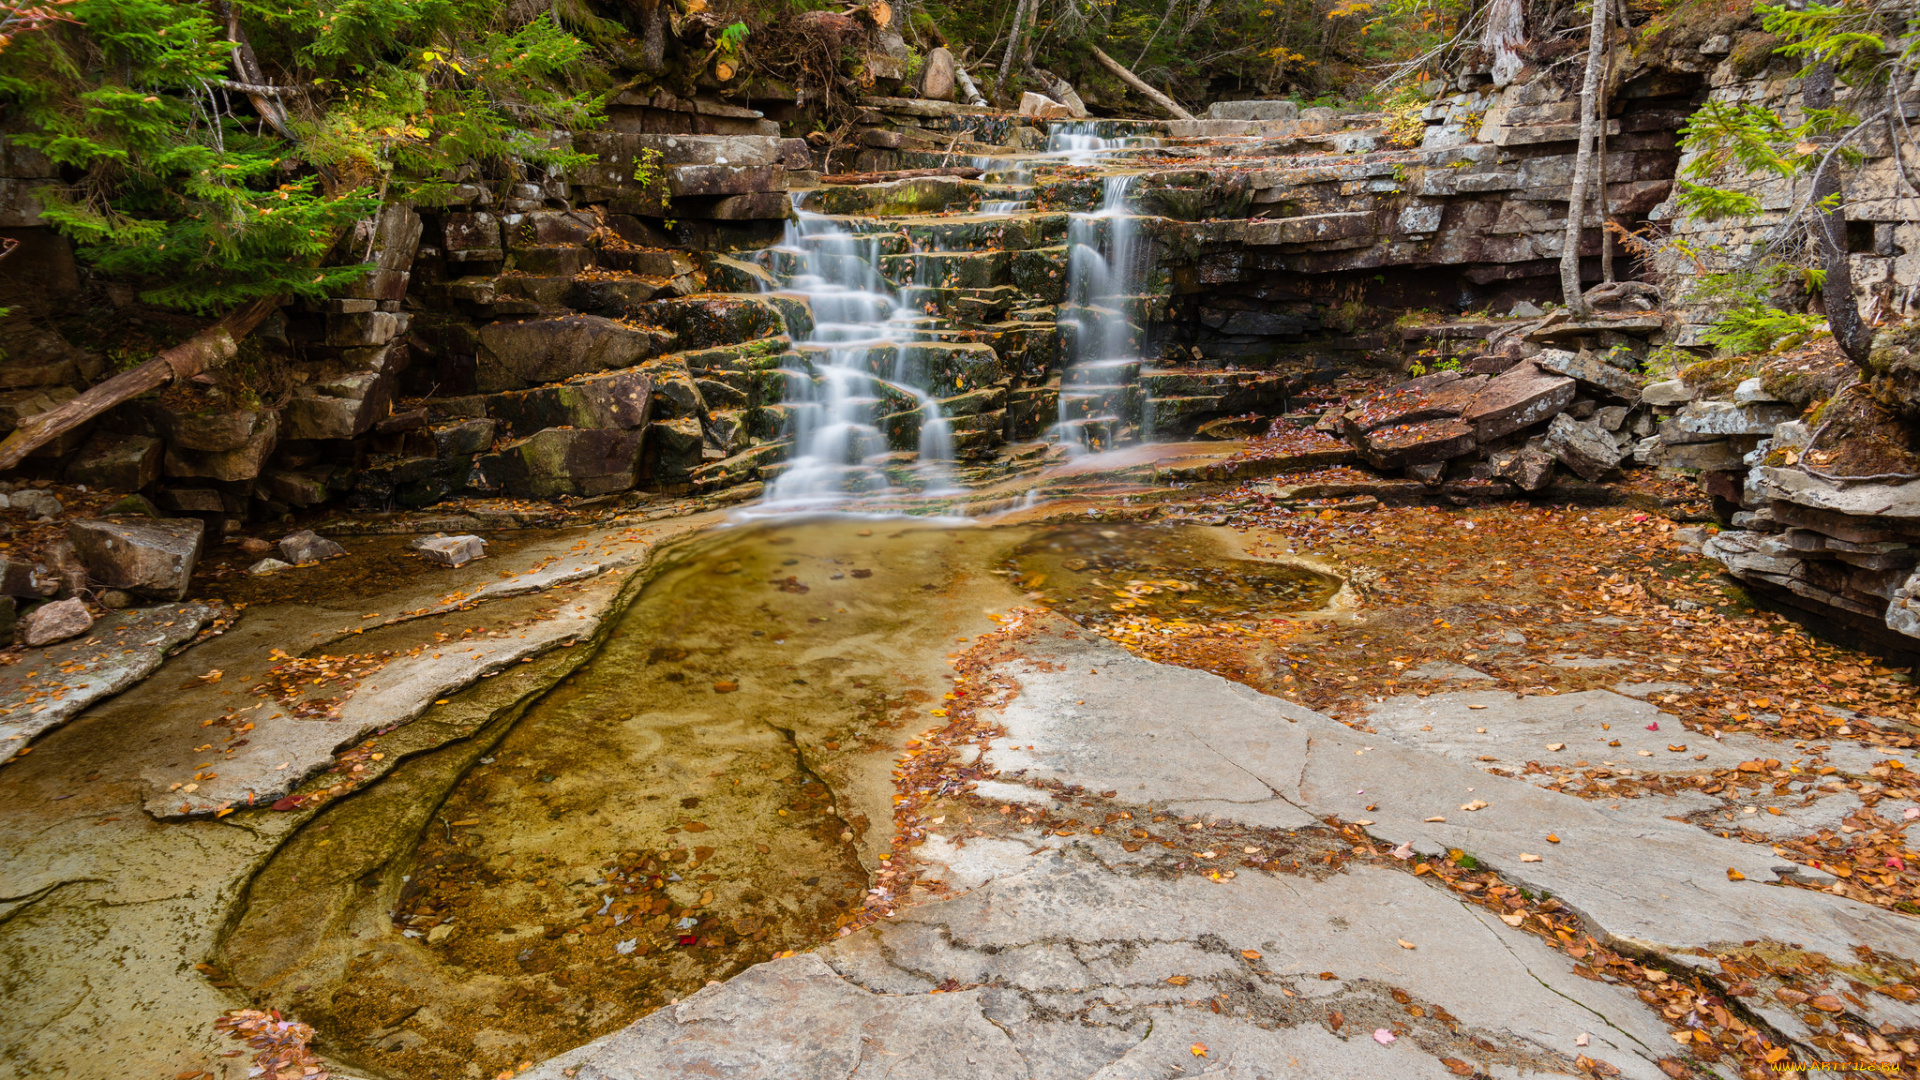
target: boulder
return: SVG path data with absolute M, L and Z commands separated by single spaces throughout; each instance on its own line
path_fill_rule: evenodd
M 1663 441 L 1647 456 L 1650 464 L 1670 468 L 1692 469 L 1707 472 L 1740 470 L 1745 467 L 1742 453 L 1725 440 L 1706 442 L 1670 444 Z
M 51 596 L 57 591 L 58 585 L 47 569 L 39 565 L 12 558 L 0 559 L 0 595 L 32 599 L 36 599 Z
M 325 559 L 338 557 L 346 555 L 344 547 L 329 539 L 319 536 L 311 530 L 303 530 L 288 535 L 280 540 L 276 546 L 280 558 L 293 565 L 312 564 Z
M 1640 400 L 1644 404 L 1655 406 L 1677 406 L 1684 405 L 1693 400 L 1695 393 L 1680 379 L 1673 379 L 1650 383 L 1642 388 Z
M 1624 453 L 1605 429 L 1593 421 L 1577 421 L 1565 414 L 1554 416 L 1546 434 L 1546 451 L 1582 478 L 1591 482 L 1599 480 L 1617 468 Z
M 499 451 L 481 456 L 476 463 L 476 486 L 498 490 L 515 497 L 596 496 L 633 488 L 644 435 L 659 424 L 647 427 L 629 430 L 552 428 L 503 446 Z
M 596 315 L 571 315 L 555 318 L 490 324 L 480 329 L 475 381 L 478 390 L 488 393 L 510 390 L 591 373 L 630 367 L 661 351 L 670 337 L 662 331 L 635 327 Z
M 1206 116 L 1210 120 L 1265 121 L 1291 121 L 1299 118 L 1298 103 L 1288 100 L 1245 100 L 1214 102 L 1209 105 Z
M 158 427 L 171 445 L 188 450 L 216 452 L 240 450 L 255 439 L 260 430 L 275 420 L 272 410 L 214 409 L 187 413 L 161 411 L 158 415 Z
M 336 440 L 356 438 L 367 433 L 375 424 L 388 415 L 392 398 L 392 377 L 383 370 L 348 373 L 298 387 L 283 411 L 283 435 L 289 439 L 314 440 Z
M 138 491 L 159 478 L 162 462 L 162 443 L 160 439 L 138 434 L 96 431 L 67 467 L 65 476 L 68 482 L 99 490 Z
M 186 518 L 111 518 L 75 521 L 68 526 L 68 537 L 89 578 L 94 582 L 155 599 L 180 600 L 186 595 L 202 546 L 205 528 L 201 520 Z
M 1900 325 L 1881 330 L 1874 337 L 1866 368 L 1871 392 L 1878 401 L 1906 417 L 1920 416 L 1920 321 L 1909 321 Z
M 649 456 L 652 464 L 650 478 L 654 484 L 677 485 L 689 482 L 693 472 L 703 464 L 703 433 L 699 419 L 687 417 L 679 419 L 655 422 L 649 426 Z
M 1735 436 L 1769 436 L 1777 425 L 1794 420 L 1800 411 L 1791 405 L 1768 404 L 1740 405 L 1725 401 L 1697 401 L 1689 404 L 1664 422 L 1659 429 L 1660 437 L 1668 444 L 1715 441 Z
M 944 101 L 953 101 L 956 83 L 955 74 L 955 60 L 952 53 L 944 47 L 936 47 L 927 54 L 922 71 L 920 92 L 922 97 L 929 100 Z
M 408 546 L 428 561 L 439 565 L 456 568 L 486 556 L 487 541 L 475 535 L 449 536 L 437 533 L 414 539 Z
M 1533 359 L 1542 370 L 1572 378 L 1580 382 L 1630 402 L 1639 401 L 1640 388 L 1638 379 L 1592 355 L 1556 349 L 1546 349 Z
M 51 519 L 59 516 L 64 510 L 64 506 L 57 497 L 48 492 L 30 489 L 14 492 L 4 497 L 5 501 L 2 505 L 13 510 L 24 512 L 30 519 L 38 521 Z
M 84 634 L 92 627 L 93 619 L 84 602 L 78 597 L 40 605 L 19 620 L 17 632 L 20 642 L 29 647 L 42 647 Z
M 1470 453 L 1477 444 L 1472 426 L 1453 419 L 1439 419 L 1380 428 L 1365 435 L 1360 447 L 1361 454 L 1376 468 L 1384 471 L 1448 460 Z
M 1488 463 L 1495 477 L 1508 481 L 1524 491 L 1533 492 L 1543 490 L 1551 483 L 1555 459 L 1545 452 L 1529 446 L 1498 451 L 1489 456 Z
M 1072 115 L 1071 109 L 1067 106 L 1043 95 L 1028 91 L 1022 94 L 1018 107 L 1018 115 L 1034 119 L 1069 119 Z
M 551 427 L 630 429 L 646 423 L 652 401 L 653 380 L 642 371 L 630 370 L 585 377 L 523 391 L 511 391 L 495 395 L 488 400 L 488 412 L 514 435 L 527 435 Z
M 163 470 L 167 476 L 201 478 L 229 482 L 250 480 L 258 476 L 277 444 L 279 425 L 277 413 L 263 413 L 258 423 L 252 425 L 246 441 L 238 446 L 210 450 L 190 448 L 181 443 L 169 442 L 163 460 Z
M 1478 441 L 1486 442 L 1544 421 L 1567 407 L 1575 397 L 1575 380 L 1545 371 L 1531 361 L 1522 361 L 1488 381 L 1459 417 L 1462 422 L 1473 425 Z

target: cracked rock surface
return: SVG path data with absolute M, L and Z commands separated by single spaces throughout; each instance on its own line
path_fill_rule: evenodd
M 913 908 L 812 954 L 773 961 L 548 1064 L 532 1075 L 620 1080 L 645 1076 L 1131 1078 L 1182 1076 L 1413 1077 L 1574 1071 L 1578 1054 L 1606 1062 L 1626 1077 L 1659 1077 L 1672 1045 L 1667 1022 L 1627 987 L 1577 977 L 1567 957 L 1424 879 L 1380 866 L 1215 876 L 1171 872 L 1165 855 L 1110 835 L 966 834 L 952 825 L 927 839 L 949 882 L 970 891 Z M 1369 734 L 1206 673 L 1154 664 L 1049 617 L 998 658 L 992 673 L 1018 686 L 995 715 L 1006 731 L 985 755 L 1001 775 L 975 792 L 1014 809 L 1047 804 L 1063 784 L 1109 795 L 1114 803 L 1295 837 L 1331 815 L 1364 823 L 1375 838 L 1423 852 L 1463 846 L 1512 882 L 1559 898 L 1615 944 L 1681 964 L 1709 965 L 1712 950 L 1764 936 L 1843 958 L 1858 944 L 1901 958 L 1920 955 L 1920 938 L 1908 920 L 1830 895 L 1775 885 L 1767 852 L 1640 810 L 1628 812 L 1483 771 L 1455 742 Z M 1556 730 L 1555 717 L 1508 695 L 1473 695 L 1482 725 Z M 1636 720 L 1651 706 L 1612 694 L 1573 704 Z M 1870 1019 L 1907 1023 L 1903 1004 L 1872 1000 Z

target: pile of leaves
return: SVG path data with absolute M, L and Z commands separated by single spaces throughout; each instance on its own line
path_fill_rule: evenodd
M 215 1028 L 234 1039 L 241 1040 L 255 1052 L 250 1076 L 271 1078 L 275 1080 L 327 1080 L 331 1074 L 320 1059 L 308 1050 L 315 1033 L 312 1027 L 302 1022 L 287 1020 L 276 1010 L 239 1009 L 230 1011 L 215 1022 Z

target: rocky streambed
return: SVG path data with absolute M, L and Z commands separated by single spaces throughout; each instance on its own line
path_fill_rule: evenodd
M 1197 525 L 1003 525 L 840 516 L 809 520 L 742 520 L 664 543 L 594 533 L 610 573 L 478 607 L 477 623 L 542 636 L 537 623 L 574 622 L 572 645 L 507 660 L 409 723 L 397 715 L 279 803 L 162 824 L 139 811 L 158 754 L 192 753 L 197 774 L 258 787 L 281 771 L 232 743 L 273 743 L 273 727 L 205 736 L 222 680 L 181 693 L 172 669 L 48 737 L 3 777 L 10 845 L 0 938 L 13 1017 L 7 1060 L 84 1076 L 141 1061 L 163 1068 L 230 1061 L 207 1024 L 237 1001 L 281 1010 L 318 1028 L 314 1050 L 356 1075 L 400 1077 L 490 1075 L 579 1046 L 758 963 L 823 943 L 867 913 L 871 881 L 894 856 L 895 765 L 952 700 L 954 655 L 1032 597 L 1107 617 L 1165 600 L 1186 614 L 1253 621 L 1322 606 L 1339 579 L 1298 564 L 1249 559 L 1236 533 Z M 267 605 L 187 664 L 226 664 L 237 683 L 272 634 L 314 621 L 310 605 Z M 439 618 L 404 621 L 349 638 L 359 656 L 419 643 L 440 663 L 483 640 Z M 391 668 L 366 671 L 352 696 L 376 710 L 404 679 Z M 512 550 L 514 569 L 551 562 L 564 537 Z M 1038 577 L 1069 550 L 1055 574 L 1080 579 L 1080 592 L 1047 594 Z

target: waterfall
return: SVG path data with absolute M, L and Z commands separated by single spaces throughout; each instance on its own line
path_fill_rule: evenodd
M 906 344 L 924 339 L 923 318 L 901 302 L 879 269 L 882 253 L 878 238 L 854 234 L 824 215 L 797 210 L 780 245 L 772 251 L 793 270 L 786 290 L 808 297 L 815 326 L 799 345 L 812 370 L 785 368 L 793 455 L 786 469 L 773 481 L 766 502 L 772 510 L 827 508 L 857 496 L 891 493 L 894 485 L 885 470 L 891 447 L 881 419 L 917 411 L 919 460 L 916 470 L 928 489 L 945 488 L 953 449 L 951 431 L 933 396 L 909 381 Z
M 1059 402 L 1059 422 L 1052 437 L 1070 448 L 1106 449 L 1117 441 L 1137 410 L 1132 405 L 1141 361 L 1130 310 L 1140 286 L 1139 216 L 1129 212 L 1125 201 L 1133 179 L 1129 174 L 1105 177 L 1102 202 L 1096 212 L 1071 214 L 1068 229 L 1068 285 L 1058 318 L 1069 363 L 1062 375 Z

